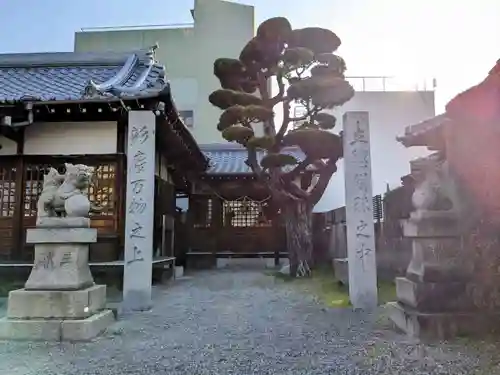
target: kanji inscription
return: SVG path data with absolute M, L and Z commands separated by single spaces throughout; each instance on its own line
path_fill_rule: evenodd
M 347 240 L 348 253 L 349 283 L 350 298 L 354 307 L 363 308 L 374 308 L 377 304 L 377 288 L 373 210 L 369 123 L 367 112 L 347 112 L 343 117 L 344 160 L 346 203 Z
M 127 191 L 126 210 L 125 243 L 123 296 L 125 309 L 140 310 L 147 308 L 151 302 L 151 288 L 152 268 L 154 212 L 155 160 L 156 155 L 155 144 L 155 128 L 156 118 L 152 111 L 129 111 L 129 128 L 127 152 Z

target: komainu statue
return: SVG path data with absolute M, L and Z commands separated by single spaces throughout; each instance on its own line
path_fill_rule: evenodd
M 37 207 L 38 211 L 37 216 L 37 223 L 43 218 L 52 217 L 69 217 L 88 218 L 91 211 L 98 211 L 97 207 L 93 206 L 89 200 L 88 195 L 88 190 L 94 170 L 93 168 L 82 164 L 75 164 L 65 163 L 66 173 L 63 175 L 59 174 L 56 169 L 52 168 L 49 171 L 44 177 L 43 189 L 38 201 Z
M 44 175 L 43 185 L 43 189 L 38 199 L 37 204 L 37 218 L 46 217 L 53 217 L 57 215 L 54 209 L 54 199 L 56 192 L 61 185 L 64 180 L 64 175 L 59 174 L 57 170 L 51 167 L 48 173 Z
M 449 174 L 448 165 L 446 161 L 441 159 L 441 155 L 436 154 L 412 161 L 412 174 L 416 183 L 415 190 L 412 196 L 412 201 L 413 205 L 416 210 L 449 211 L 457 208 L 457 200 L 453 180 Z

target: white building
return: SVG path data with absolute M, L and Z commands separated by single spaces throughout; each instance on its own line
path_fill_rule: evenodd
M 433 84 L 413 87 L 406 87 L 398 85 L 391 85 L 392 81 L 383 77 L 350 78 L 349 79 L 357 91 L 354 97 L 340 108 L 334 111 L 337 121 L 337 125 L 334 131 L 339 132 L 342 128 L 342 115 L 348 111 L 365 111 L 369 112 L 372 169 L 373 195 L 384 194 L 388 185 L 391 189 L 400 185 L 400 178 L 410 173 L 409 162 L 413 158 L 429 154 L 425 147 L 417 147 L 409 150 L 396 141 L 396 137 L 402 134 L 406 126 L 417 123 L 435 116 L 435 98 Z M 323 212 L 344 206 L 345 202 L 344 174 L 343 161 L 337 162 L 338 170 L 332 179 L 322 199 L 314 209 L 318 212 Z
M 166 68 L 175 102 L 178 108 L 197 141 L 201 144 L 221 142 L 222 138 L 216 127 L 221 111 L 209 104 L 208 95 L 220 87 L 219 81 L 213 74 L 213 62 L 220 57 L 237 57 L 245 44 L 253 37 L 255 28 L 254 7 L 220 0 L 194 0 L 193 24 L 177 26 L 120 28 L 86 29 L 75 34 L 75 52 L 119 51 L 127 51 L 148 48 L 158 42 L 159 47 L 155 56 Z
M 255 35 L 254 7 L 221 0 L 194 0 L 193 24 L 179 26 L 90 29 L 77 32 L 75 36 L 75 51 L 131 50 L 149 47 L 156 43 L 160 44 L 156 56 L 166 67 L 177 106 L 198 143 L 203 146 L 211 143 L 210 152 L 214 157 L 213 143 L 225 143 L 216 127 L 221 111 L 208 103 L 208 95 L 221 86 L 213 74 L 213 61 L 219 57 L 237 57 L 245 44 Z M 349 79 L 357 91 L 356 96 L 336 113 L 338 119 L 337 132 L 341 127 L 342 113 L 346 111 L 368 111 L 371 125 L 373 189 L 374 194 L 385 193 L 387 183 L 390 187 L 399 185 L 400 177 L 408 173 L 409 160 L 423 151 L 414 150 L 412 155 L 394 138 L 403 132 L 406 125 L 417 123 L 435 115 L 433 84 L 404 87 L 390 79 L 382 77 L 353 77 Z M 333 178 L 323 200 L 317 206 L 318 211 L 330 210 L 344 205 L 344 189 L 342 160 L 338 171 Z

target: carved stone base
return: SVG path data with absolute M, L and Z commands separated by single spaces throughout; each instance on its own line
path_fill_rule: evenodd
M 412 257 L 406 273 L 407 277 L 413 280 L 421 282 L 463 281 L 467 279 L 470 273 L 469 266 L 461 251 L 460 239 L 456 238 L 414 238 L 412 242 Z
M 82 319 L 87 318 L 97 313 L 105 308 L 106 302 L 106 285 L 96 285 L 82 290 L 68 291 L 37 291 L 22 289 L 9 292 L 7 317 L 11 319 Z
M 347 258 L 337 258 L 333 260 L 333 265 L 335 278 L 342 284 L 348 286 L 349 282 L 348 262 Z
M 89 243 L 94 243 L 97 239 L 97 230 L 93 228 L 38 228 L 27 230 L 27 242 L 35 244 L 34 266 L 28 279 L 25 285 L 25 289 L 30 290 L 76 290 L 85 288 L 93 285 L 94 283 L 88 264 L 88 259 Z
M 89 228 L 90 226 L 90 219 L 86 217 L 38 217 L 36 225 L 39 228 Z
M 103 310 L 98 313 L 84 319 L 61 320 L 53 319 L 49 320 L 41 319 L 10 319 L 6 318 L 0 319 L 0 339 L 3 340 L 56 341 L 88 341 L 102 333 L 108 327 L 114 322 L 114 313 L 110 310 Z
M 403 222 L 403 232 L 406 237 L 421 237 L 430 238 L 453 237 L 458 236 L 458 227 L 457 214 L 453 211 L 431 211 L 421 210 L 410 213 L 410 218 Z
M 463 282 L 416 282 L 405 277 L 400 277 L 396 279 L 396 289 L 398 301 L 405 305 L 420 311 L 424 311 L 429 313 L 449 311 L 469 311 L 474 308 L 468 297 L 466 292 L 467 284 Z
M 390 302 L 385 306 L 390 318 L 397 328 L 413 337 L 429 337 L 441 339 L 445 339 L 461 335 L 482 335 L 500 331 L 500 311 L 497 313 L 483 313 L 479 312 L 461 313 L 457 312 L 437 313 L 423 313 L 403 304 L 396 302 Z
M 444 338 L 463 333 L 471 333 L 484 332 L 490 328 L 491 320 L 486 319 L 489 323 L 484 325 L 486 315 L 478 310 L 469 291 L 473 285 L 471 276 L 473 272 L 468 257 L 464 255 L 461 241 L 459 237 L 459 228 L 456 213 L 452 211 L 429 211 L 421 210 L 412 213 L 409 219 L 404 222 L 403 229 L 404 235 L 412 239 L 412 258 L 407 270 L 406 277 L 396 278 L 397 302 L 388 305 L 390 316 L 395 325 L 409 334 L 415 336 L 422 336 L 427 335 Z M 490 314 L 493 318 L 498 319 L 497 314 Z
M 114 321 L 113 311 L 105 309 L 106 301 L 106 285 L 96 285 L 87 289 L 74 291 L 35 291 L 22 289 L 9 292 L 7 317 L 0 320 L 0 339 L 20 340 L 71 341 L 88 340 L 98 335 Z

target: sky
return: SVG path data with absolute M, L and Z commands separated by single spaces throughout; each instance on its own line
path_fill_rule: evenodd
M 437 78 L 436 96 L 437 112 L 441 111 L 445 103 L 457 93 L 479 82 L 500 57 L 500 0 L 275 0 L 235 0 L 255 7 L 257 24 L 270 17 L 285 16 L 291 21 L 293 27 L 319 26 L 331 29 L 342 39 L 342 45 L 338 52 L 346 61 L 349 76 L 396 76 L 408 81 L 418 81 L 429 78 Z M 189 11 L 193 5 L 193 0 L 26 0 L 22 1 L 0 0 L 0 53 L 72 51 L 74 32 L 86 27 L 176 24 L 193 22 Z

